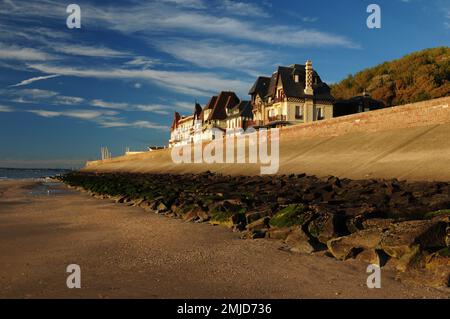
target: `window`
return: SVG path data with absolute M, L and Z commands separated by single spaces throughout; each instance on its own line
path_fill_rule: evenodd
M 294 74 L 294 79 L 295 83 L 298 83 L 299 81 L 299 76 L 297 73 L 295 76 Z
M 323 110 L 322 108 L 318 108 L 316 109 L 317 115 L 317 120 L 322 120 L 324 118 L 323 115 Z
M 303 120 L 303 110 L 302 106 L 297 106 L 299 105 L 295 106 L 295 119 L 301 120 L 302 118 Z

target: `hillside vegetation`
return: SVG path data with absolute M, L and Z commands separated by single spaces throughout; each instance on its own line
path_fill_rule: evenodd
M 416 52 L 405 56 L 397 60 L 386 62 L 374 67 L 359 72 L 354 75 L 350 75 L 339 83 L 335 84 L 331 86 L 333 96 L 337 99 L 346 99 L 360 94 L 365 90 L 372 95 L 373 98 L 382 100 L 389 106 L 411 103 L 450 95 L 450 47 L 439 47 Z

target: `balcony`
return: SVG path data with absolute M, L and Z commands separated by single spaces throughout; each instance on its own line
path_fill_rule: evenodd
M 272 103 L 277 103 L 284 102 L 286 101 L 286 97 L 275 97 L 272 101 Z
M 264 124 L 265 123 L 261 120 L 254 120 L 252 121 L 246 121 L 246 127 L 263 126 Z
M 268 118 L 269 122 L 280 121 L 285 121 L 287 120 L 287 116 L 285 115 L 277 115 L 275 116 L 269 116 Z

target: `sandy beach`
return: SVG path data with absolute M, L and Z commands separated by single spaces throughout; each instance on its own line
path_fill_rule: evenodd
M 62 185 L 51 186 L 49 195 L 37 182 L 23 181 L 1 181 L 0 189 L 0 298 L 351 298 L 449 298 L 449 291 L 406 284 L 395 280 L 394 271 L 382 268 L 382 289 L 368 289 L 366 285 L 366 265 L 355 260 L 341 262 L 325 256 L 295 254 L 280 250 L 280 242 L 273 240 L 241 240 L 237 234 L 225 228 L 203 224 L 187 223 L 183 221 L 149 213 L 138 207 L 130 207 L 107 200 L 102 200 L 68 189 Z M 81 289 L 68 289 L 66 285 L 66 266 L 75 263 L 81 266 Z

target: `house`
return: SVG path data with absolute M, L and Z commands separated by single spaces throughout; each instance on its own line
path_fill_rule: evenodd
M 240 100 L 234 92 L 228 91 L 222 91 L 219 95 L 213 96 L 205 107 L 203 111 L 203 125 L 202 140 L 212 140 L 215 138 L 213 129 L 219 129 L 225 131 L 227 127 L 227 120 L 226 122 L 228 112 L 241 102 Z
M 251 95 L 251 100 L 254 126 L 260 126 L 264 125 L 264 116 L 263 105 L 267 94 L 271 79 L 270 77 L 266 77 L 260 76 L 250 90 L 248 95 Z
M 227 130 L 234 129 L 241 129 L 246 130 L 250 123 L 253 124 L 253 118 L 252 103 L 249 101 L 242 101 L 232 108 L 227 110 L 226 127 Z
M 353 97 L 349 99 L 345 100 L 339 100 L 335 101 L 333 109 L 333 117 L 343 116 L 358 113 L 381 109 L 387 107 L 383 101 L 374 99 L 369 94 L 364 91 L 363 95 Z
M 241 101 L 234 92 L 228 91 L 222 91 L 217 96 L 213 96 L 202 110 L 200 104 L 196 102 L 194 108 L 194 113 L 189 116 L 181 116 L 178 112 L 174 112 L 174 116 L 170 130 L 171 134 L 169 142 L 169 147 L 189 144 L 212 140 L 216 138 L 215 133 L 215 128 L 224 132 L 228 129 L 241 128 L 246 129 L 253 120 L 252 103 L 249 101 Z
M 307 61 L 305 65 L 294 64 L 287 67 L 281 66 L 274 72 L 270 78 L 264 77 L 259 77 L 248 93 L 251 95 L 252 107 L 254 115 L 255 126 L 263 126 L 273 127 L 310 122 L 315 121 L 332 118 L 333 116 L 333 105 L 334 99 L 327 84 L 323 82 L 317 72 L 313 70 L 312 61 Z
M 169 147 L 177 145 L 185 145 L 194 142 L 200 141 L 202 135 L 203 115 L 202 108 L 196 101 L 193 114 L 189 116 L 181 116 L 178 112 L 174 112 L 174 116 L 171 127 L 170 131 L 171 135 L 169 142 Z

